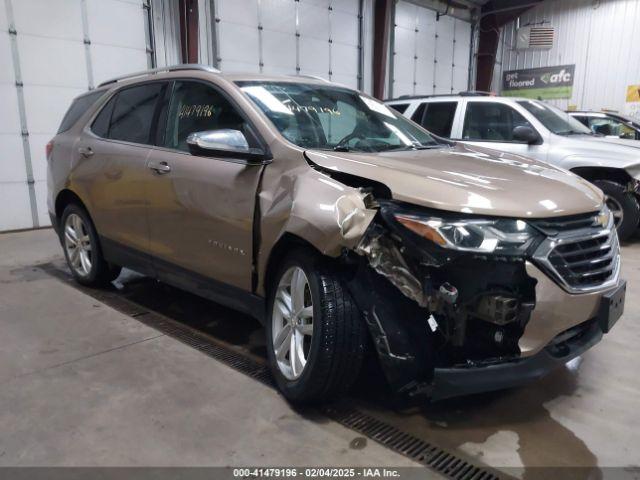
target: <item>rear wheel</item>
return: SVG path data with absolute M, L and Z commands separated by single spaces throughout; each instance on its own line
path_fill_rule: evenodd
M 81 284 L 94 286 L 107 284 L 119 276 L 121 268 L 107 263 L 102 256 L 97 233 L 87 212 L 81 207 L 75 204 L 70 204 L 64 210 L 61 220 L 61 240 L 66 260 L 74 278 Z
M 614 217 L 618 235 L 621 241 L 626 240 L 632 236 L 637 228 L 640 220 L 640 206 L 634 193 L 627 191 L 623 185 L 609 180 L 598 180 L 593 183 L 605 193 L 605 201 L 607 205 Z
M 328 400 L 346 392 L 356 379 L 362 365 L 367 337 L 366 327 L 354 302 L 343 283 L 340 273 L 329 266 L 325 259 L 310 250 L 303 249 L 295 251 L 286 258 L 270 290 L 269 300 L 269 317 L 267 321 L 267 349 L 272 370 L 279 388 L 288 400 L 298 403 L 315 403 Z

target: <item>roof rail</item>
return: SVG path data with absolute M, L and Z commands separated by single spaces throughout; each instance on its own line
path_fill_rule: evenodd
M 386 101 L 411 100 L 428 98 L 451 97 L 461 96 L 465 97 L 478 96 L 494 96 L 495 94 L 491 92 L 479 91 L 462 91 L 462 92 L 446 94 L 415 95 L 402 95 L 396 98 L 389 99 L 383 100 Z
M 312 79 L 320 81 L 327 83 L 332 83 L 331 81 L 327 79 L 316 75 L 300 74 L 295 76 L 305 78 Z
M 220 70 L 207 65 L 197 64 L 180 64 L 169 66 L 156 68 L 148 70 L 136 72 L 116 77 L 105 81 L 99 84 L 98 88 L 109 84 L 128 79 L 165 72 L 169 72 L 189 70 L 195 70 L 204 71 L 212 73 L 220 73 Z

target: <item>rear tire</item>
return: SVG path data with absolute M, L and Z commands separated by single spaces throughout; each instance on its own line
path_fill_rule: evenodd
M 60 237 L 67 263 L 75 280 L 84 285 L 91 286 L 103 286 L 116 279 L 120 273 L 121 267 L 110 264 L 103 257 L 97 232 L 86 210 L 77 204 L 70 204 L 64 209 L 61 219 Z
M 329 265 L 328 261 L 308 248 L 294 251 L 286 257 L 273 282 L 270 286 L 267 325 L 267 348 L 270 364 L 279 389 L 290 402 L 305 404 L 325 402 L 346 393 L 357 378 L 363 362 L 368 335 L 365 324 L 338 270 Z M 291 355 L 291 351 L 298 352 L 298 347 L 302 359 L 296 359 L 297 354 Z
M 616 226 L 619 238 L 622 242 L 628 239 L 636 232 L 640 219 L 640 207 L 637 198 L 633 192 L 628 192 L 623 185 L 609 180 L 598 180 L 593 183 L 604 192 L 607 204 L 616 219 Z

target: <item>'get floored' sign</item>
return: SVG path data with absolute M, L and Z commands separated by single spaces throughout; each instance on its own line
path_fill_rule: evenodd
M 539 99 L 550 99 L 571 98 L 575 68 L 575 65 L 564 65 L 560 66 L 515 70 L 503 72 L 503 77 L 502 94 L 505 96 L 516 96 Z

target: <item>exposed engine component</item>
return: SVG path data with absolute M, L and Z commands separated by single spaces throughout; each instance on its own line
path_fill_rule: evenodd
M 474 313 L 481 319 L 501 326 L 517 320 L 519 308 L 519 303 L 516 298 L 499 295 L 485 295 L 480 298 Z
M 413 300 L 421 307 L 426 307 L 428 302 L 423 289 L 422 283 L 410 270 L 404 258 L 393 241 L 388 238 L 381 229 L 372 229 L 364 236 L 362 240 L 356 248 L 356 253 L 366 256 L 370 265 L 376 272 L 385 277 L 403 293 L 404 295 Z

